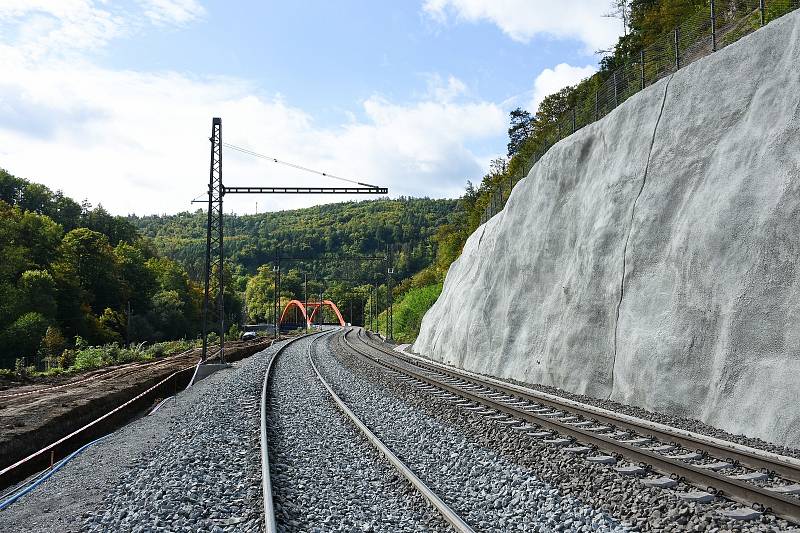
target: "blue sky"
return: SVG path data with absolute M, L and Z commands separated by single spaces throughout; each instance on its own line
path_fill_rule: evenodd
M 205 188 L 208 160 L 208 134 L 211 116 L 222 116 L 224 140 L 273 156 L 390 188 L 392 195 L 458 197 L 467 179 L 478 181 L 492 158 L 505 154 L 507 113 L 517 105 L 534 111 L 539 97 L 590 74 L 599 57 L 591 52 L 611 44 L 621 29 L 620 23 L 602 16 L 608 9 L 604 0 L 545 0 L 263 1 L 138 0 L 125 2 L 81 0 L 0 0 L 0 63 L 8 67 L 0 86 L 0 165 L 15 174 L 103 205 L 116 213 L 171 213 L 192 208 L 188 202 Z M 225 153 L 226 184 L 324 184 L 319 179 L 232 153 Z M 227 211 L 248 212 L 288 208 L 341 199 L 339 197 L 231 197 Z

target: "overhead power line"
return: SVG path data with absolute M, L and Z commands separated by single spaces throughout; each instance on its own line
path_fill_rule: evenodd
M 274 157 L 252 151 L 248 149 L 227 143 L 223 143 L 223 146 L 242 153 L 267 160 L 293 168 L 326 177 L 367 187 L 375 188 L 377 186 L 346 178 L 325 172 L 313 169 L 296 164 L 280 160 Z

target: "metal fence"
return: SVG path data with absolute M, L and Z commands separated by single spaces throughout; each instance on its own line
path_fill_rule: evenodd
M 573 105 L 548 127 L 545 139 L 523 163 L 520 171 L 508 177 L 482 195 L 486 202 L 480 223 L 484 223 L 502 209 L 513 188 L 555 143 L 582 128 L 602 118 L 633 95 L 679 69 L 734 42 L 771 21 L 800 8 L 800 0 L 710 0 L 707 4 L 681 22 L 678 26 L 641 49 L 634 60 L 626 63 L 610 73 L 597 73 L 585 87 L 594 87 L 594 91 L 578 95 Z

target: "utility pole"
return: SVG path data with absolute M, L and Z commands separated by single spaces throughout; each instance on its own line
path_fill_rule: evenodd
M 306 316 L 308 316 L 308 289 L 307 276 L 307 272 L 304 272 L 304 305 Z M 307 318 L 306 317 L 306 322 L 304 327 L 307 332 L 309 326 Z
M 218 301 L 214 313 L 216 317 L 215 323 L 219 324 L 220 351 L 220 360 L 224 363 L 224 274 L 223 263 L 224 259 L 223 246 L 223 202 L 224 188 L 222 184 L 222 149 L 221 118 L 216 117 L 212 119 L 211 146 L 211 153 L 208 198 L 206 253 L 202 334 L 202 360 L 206 361 L 208 350 L 207 336 L 209 328 L 211 278 L 216 264 L 217 269 Z
M 280 286 L 279 288 L 280 280 L 280 263 L 272 267 L 275 275 L 274 280 L 273 303 L 273 313 L 275 336 L 278 339 L 280 334 L 279 327 L 279 296 Z
M 223 242 L 224 232 L 223 209 L 223 195 L 229 194 L 387 194 L 389 189 L 357 181 L 334 176 L 325 172 L 303 168 L 305 171 L 350 182 L 358 186 L 344 187 L 276 187 L 246 186 L 224 187 L 222 180 L 222 149 L 221 118 L 215 116 L 212 120 L 210 170 L 209 174 L 206 254 L 204 284 L 204 300 L 202 314 L 202 363 L 208 358 L 208 342 L 209 322 L 219 326 L 220 348 L 220 360 L 225 363 L 224 346 L 225 339 L 224 300 L 224 253 Z M 302 167 L 226 143 L 227 147 L 246 154 L 297 168 Z M 211 279 L 216 266 L 217 273 L 217 305 L 211 310 Z M 277 327 L 279 320 L 276 313 L 275 321 Z M 191 202 L 203 203 L 199 199 Z M 276 327 L 276 337 L 280 336 Z
M 391 280 L 392 273 L 394 273 L 392 257 L 392 245 L 388 243 L 387 248 L 387 300 L 386 323 L 386 338 L 391 341 L 393 337 L 392 331 L 393 325 L 392 309 L 393 305 L 392 297 Z

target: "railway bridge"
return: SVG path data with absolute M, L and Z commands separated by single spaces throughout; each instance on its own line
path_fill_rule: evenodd
M 338 325 L 343 326 L 347 326 L 340 311 L 333 301 L 325 299 L 321 301 L 310 301 L 305 303 L 295 299 L 287 303 L 279 319 L 279 325 L 297 324 L 302 325 L 303 320 L 308 328 L 312 326 L 317 317 L 322 317 L 322 309 L 326 307 L 330 308 L 336 316 L 338 320 Z

